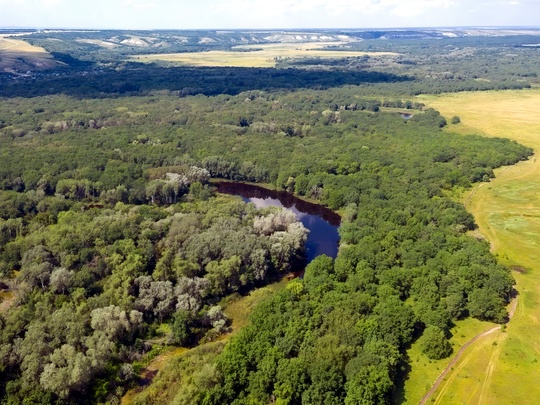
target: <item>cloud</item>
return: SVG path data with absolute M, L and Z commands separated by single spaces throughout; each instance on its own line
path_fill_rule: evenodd
M 312 19 L 314 15 L 320 20 L 329 17 L 334 21 L 339 21 L 338 18 L 350 19 L 376 16 L 383 22 L 386 16 L 392 15 L 403 19 L 420 16 L 435 12 L 466 4 L 464 0 L 410 0 L 406 2 L 402 0 L 275 0 L 271 1 L 265 0 L 219 0 L 214 12 L 232 19 L 236 16 L 242 16 L 244 21 L 251 21 L 256 22 L 267 21 L 267 25 L 276 26 L 271 22 L 276 20 L 287 21 L 304 21 Z
M 63 0 L 40 0 L 40 3 L 45 6 L 47 7 L 51 7 L 56 6 L 63 2 Z
M 0 0 L 0 26 L 115 28 L 175 28 L 179 29 L 256 28 L 370 28 L 469 25 L 538 25 L 537 16 L 540 12 L 540 5 L 537 0 L 479 0 L 475 2 L 460 0 L 245 0 L 197 0 L 193 1 L 163 0 L 95 0 L 91 2 L 59 0 Z
M 131 7 L 137 9 L 150 9 L 156 7 L 157 4 L 153 2 L 148 2 L 137 0 L 124 0 L 123 5 L 127 7 Z

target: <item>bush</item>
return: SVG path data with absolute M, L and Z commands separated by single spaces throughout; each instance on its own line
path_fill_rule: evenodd
M 423 353 L 427 355 L 431 359 L 436 360 L 448 357 L 452 352 L 452 348 L 449 342 L 446 338 L 443 331 L 439 327 L 435 326 L 428 326 L 425 330 L 420 340 L 420 346 Z
M 191 314 L 188 311 L 180 310 L 175 313 L 174 318 L 171 329 L 171 343 L 181 346 L 186 346 L 190 344 L 192 339 L 192 335 L 191 328 L 193 321 Z

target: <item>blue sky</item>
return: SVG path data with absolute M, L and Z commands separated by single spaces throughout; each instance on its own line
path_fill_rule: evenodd
M 101 28 L 134 29 L 260 28 L 362 28 L 460 26 L 540 26 L 540 0 L 176 0 L 0 0 L 0 27 Z

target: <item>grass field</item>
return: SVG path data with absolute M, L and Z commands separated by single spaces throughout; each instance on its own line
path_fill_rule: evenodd
M 332 59 L 350 57 L 355 57 L 367 55 L 372 56 L 393 56 L 397 54 L 383 52 L 375 53 L 344 51 L 327 51 L 322 49 L 324 46 L 341 44 L 340 43 L 288 43 L 253 45 L 238 46 L 234 49 L 243 50 L 253 49 L 249 52 L 219 51 L 214 51 L 190 53 L 166 54 L 154 54 L 135 56 L 131 57 L 131 60 L 142 62 L 164 61 L 177 63 L 183 65 L 195 66 L 234 67 L 275 67 L 277 59 L 323 58 Z
M 452 329 L 452 335 L 451 342 L 453 349 L 453 354 L 448 358 L 440 360 L 431 360 L 421 352 L 418 341 L 414 343 L 407 353 L 411 367 L 411 370 L 405 383 L 403 391 L 397 397 L 398 404 L 418 404 L 421 399 L 429 390 L 435 381 L 452 359 L 454 355 L 459 349 L 463 345 L 477 335 L 486 330 L 493 328 L 494 324 L 480 321 L 470 318 L 456 322 L 456 324 Z
M 48 69 L 57 66 L 57 63 L 49 53 L 43 48 L 34 46 L 24 41 L 0 36 L 0 71 L 11 72 L 17 71 L 22 72 Z
M 517 310 L 505 332 L 496 332 L 476 342 L 468 349 L 432 398 L 434 404 L 537 404 L 540 397 L 540 385 L 537 380 L 540 370 L 540 162 L 536 156 L 518 165 L 497 169 L 495 179 L 476 188 L 466 207 L 475 216 L 481 234 L 492 243 L 493 250 L 501 262 L 515 267 L 514 275 L 519 296 Z M 437 96 L 422 96 L 419 100 L 438 110 L 448 119 L 455 115 L 461 117 L 462 124 L 450 125 L 449 129 L 464 134 L 477 134 L 509 138 L 534 148 L 537 155 L 540 150 L 540 89 L 517 91 L 461 93 Z M 414 387 L 419 385 L 422 372 L 435 378 L 436 371 L 415 369 L 414 362 L 410 380 L 406 384 L 405 391 L 414 392 Z M 419 403 L 411 394 L 409 403 Z M 469 196 L 470 192 L 464 196 L 464 202 Z

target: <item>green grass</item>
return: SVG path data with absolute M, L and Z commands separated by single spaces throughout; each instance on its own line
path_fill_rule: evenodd
M 513 272 L 519 294 L 517 312 L 504 333 L 497 332 L 472 345 L 433 397 L 436 404 L 535 404 L 540 396 L 540 386 L 537 381 L 540 369 L 540 162 L 536 156 L 527 161 L 510 167 L 497 169 L 495 179 L 477 188 L 467 204 L 467 208 L 474 215 L 481 234 L 492 243 L 493 250 L 500 262 L 526 270 Z M 536 155 L 540 148 L 540 89 L 471 93 L 461 93 L 437 96 L 423 96 L 419 99 L 430 107 L 436 108 L 448 119 L 455 115 L 460 116 L 462 123 L 448 128 L 463 134 L 478 134 L 510 138 L 535 149 Z M 412 376 L 421 373 L 413 364 Z M 463 202 L 468 198 L 470 192 L 463 196 Z
M 224 312 L 232 322 L 231 326 L 234 334 L 236 332 L 249 323 L 249 316 L 258 303 L 263 301 L 271 296 L 276 292 L 284 288 L 288 282 L 286 279 L 282 279 L 281 281 L 253 291 L 248 295 L 235 300 L 227 305 L 224 305 Z
M 402 404 L 418 404 L 424 395 L 428 392 L 432 385 L 444 369 L 450 362 L 460 347 L 475 336 L 493 327 L 493 323 L 482 322 L 471 318 L 457 321 L 451 332 L 453 337 L 450 339 L 453 349 L 453 353 L 449 358 L 438 360 L 431 360 L 421 352 L 418 341 L 414 343 L 407 352 L 411 369 L 404 386 L 402 397 Z

